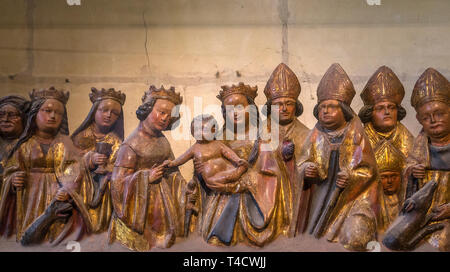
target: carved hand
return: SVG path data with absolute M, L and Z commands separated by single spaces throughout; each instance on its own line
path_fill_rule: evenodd
M 343 189 L 347 187 L 349 182 L 349 176 L 347 172 L 345 171 L 340 171 L 337 175 L 337 176 L 336 184 L 338 187 Z
M 55 196 L 55 199 L 58 201 L 64 202 L 69 200 L 69 194 L 62 188 L 60 188 L 57 192 Z
M 316 165 L 312 164 L 310 165 L 308 165 L 305 170 L 305 178 L 312 179 L 317 179 L 319 177 L 318 174 L 318 170 Z
M 191 180 L 187 183 L 186 188 L 187 186 L 186 195 L 187 197 L 186 210 L 194 210 L 192 211 L 198 212 L 198 210 L 195 205 L 198 200 L 197 187 L 197 183 L 195 180 Z
M 169 167 L 173 167 L 174 166 L 172 161 L 170 160 L 165 160 L 162 165 L 164 166 L 162 167 L 167 167 L 165 166 Z
M 406 199 L 406 200 L 403 207 L 402 212 L 407 213 L 411 211 L 415 208 L 415 203 L 414 201 L 410 199 Z
M 91 157 L 91 163 L 94 165 L 103 165 L 107 163 L 107 161 L 108 157 L 106 155 L 94 152 L 92 156 Z
M 156 164 L 149 170 L 142 170 L 148 172 L 148 181 L 150 184 L 155 182 L 162 178 L 164 172 L 163 170 L 165 166 L 166 165 L 162 164 L 158 166 L 157 167 Z
M 18 171 L 13 174 L 12 182 L 13 186 L 17 189 L 19 189 L 23 188 L 26 178 L 26 173 L 23 171 Z
M 423 164 L 418 164 L 414 166 L 413 165 L 412 172 L 413 176 L 420 179 L 425 178 L 425 165 Z
M 246 168 L 248 168 L 249 165 L 247 161 L 243 159 L 240 159 L 238 162 L 238 166 L 240 167 L 242 166 Z
M 435 214 L 432 219 L 433 221 L 437 221 L 441 220 L 448 219 L 450 218 L 450 203 L 446 203 L 448 204 L 443 204 L 439 206 L 434 208 L 433 211 Z
M 199 174 L 202 174 L 204 170 L 204 166 L 203 163 L 196 160 L 193 160 L 194 164 L 195 171 Z

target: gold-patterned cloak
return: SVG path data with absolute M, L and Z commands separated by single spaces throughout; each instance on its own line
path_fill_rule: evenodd
M 92 204 L 95 192 L 94 188 L 94 173 L 90 169 L 91 158 L 95 150 L 96 143 L 101 142 L 105 142 L 111 144 L 112 148 L 112 152 L 105 167 L 108 173 L 112 173 L 114 165 L 121 142 L 120 138 L 112 131 L 101 138 L 96 137 L 93 130 L 94 122 L 89 127 L 82 131 L 73 138 L 74 145 L 81 150 L 81 154 L 83 157 L 84 168 L 86 171 L 84 181 L 81 188 L 81 193 L 84 197 L 84 201 L 88 207 Z M 108 182 L 102 198 L 98 207 L 89 209 L 89 213 L 92 225 L 92 231 L 95 233 L 105 232 L 109 226 L 112 213 L 112 205 L 110 193 L 110 183 Z
M 283 172 L 282 176 L 286 176 L 288 179 L 286 193 L 288 205 L 286 212 L 289 212 L 290 227 L 286 234 L 291 237 L 303 231 L 307 222 L 308 215 L 309 213 L 308 204 L 311 193 L 311 188 L 308 183 L 299 184 L 296 163 L 301 154 L 301 151 L 310 130 L 296 118 L 292 122 L 286 125 L 279 125 L 278 129 L 279 131 L 278 146 L 274 152 L 273 158 L 277 160 L 279 171 Z M 291 141 L 294 145 L 294 156 L 290 161 L 285 161 L 282 156 L 282 147 L 284 141 Z M 270 120 L 266 120 L 263 124 L 262 139 L 271 139 L 270 128 Z
M 109 234 L 111 243 L 116 240 L 133 250 L 147 251 L 154 247 L 168 248 L 175 242 L 176 236 L 181 236 L 183 232 L 185 194 L 186 186 L 185 181 L 178 170 L 165 174 L 160 182 L 149 184 L 148 174 L 139 170 L 148 170 L 155 165 L 159 165 L 166 160 L 175 160 L 168 139 L 162 134 L 154 138 L 143 132 L 138 127 L 120 146 L 115 164 L 111 184 L 111 194 L 114 211 Z
M 59 242 L 72 232 L 75 224 L 77 228 L 84 225 L 89 229 L 91 228 L 88 213 L 82 198 L 79 194 L 80 185 L 83 178 L 83 169 L 79 162 L 79 158 L 76 149 L 73 145 L 71 140 L 67 135 L 58 134 L 50 145 L 46 154 L 36 136 L 33 136 L 20 146 L 20 147 L 8 161 L 5 171 L 5 185 L 0 193 L 2 197 L 0 205 L 0 217 L 5 211 L 5 207 L 7 196 L 12 193 L 17 194 L 16 198 L 17 216 L 16 214 L 17 230 L 17 240 L 20 240 L 25 231 L 39 216 L 43 214 L 54 198 L 59 188 L 63 188 L 70 196 L 74 202 L 74 211 L 68 222 L 65 224 L 59 221 L 55 222 L 51 227 L 44 240 L 54 244 Z M 13 174 L 18 171 L 22 171 L 26 172 L 27 176 L 23 190 L 14 191 L 12 184 L 12 180 Z
M 365 124 L 365 132 L 368 137 L 376 158 L 379 171 L 388 170 L 397 170 L 401 174 L 406 163 L 406 159 L 413 146 L 414 138 L 407 128 L 401 123 L 398 121 L 394 129 L 386 133 L 376 131 L 371 122 Z M 376 207 L 376 214 L 378 215 L 377 226 L 380 232 L 384 232 L 397 216 L 404 201 L 404 196 L 406 188 L 406 180 L 402 179 L 398 194 L 396 194 L 391 196 L 385 195 L 381 184 L 381 180 L 378 180 L 378 191 L 379 203 Z
M 287 176 L 279 170 L 278 162 L 282 158 L 276 158 L 276 152 L 264 151 L 260 153 L 255 163 L 240 179 L 237 186 L 225 187 L 221 190 L 212 191 L 207 189 L 202 190 L 202 204 L 199 221 L 201 234 L 206 241 L 215 245 L 234 245 L 238 243 L 261 247 L 275 239 L 278 235 L 287 233 L 289 225 L 290 193 Z M 260 148 L 260 144 L 250 140 L 225 140 L 224 143 L 228 146 L 242 159 L 248 160 L 254 148 Z M 232 232 L 230 241 L 224 242 L 215 235 L 211 235 L 217 229 L 227 229 Z M 229 214 L 230 209 L 235 211 Z
M 341 171 L 345 170 L 349 175 L 349 182 L 346 188 L 342 192 L 334 208 L 331 212 L 330 218 L 325 228 L 324 235 L 329 241 L 335 242 L 340 241 L 347 249 L 361 250 L 365 250 L 365 244 L 375 238 L 376 222 L 373 206 L 377 202 L 374 193 L 376 186 L 376 161 L 369 140 L 365 134 L 361 121 L 355 116 L 346 126 L 343 130 L 343 138 L 341 143 L 338 147 L 339 155 L 339 167 Z M 328 174 L 329 160 L 333 144 L 330 141 L 326 132 L 321 129 L 318 123 L 309 134 L 306 140 L 297 164 L 301 181 L 303 181 L 305 168 L 313 162 L 317 167 L 320 180 L 325 180 Z M 320 204 L 316 198 L 315 186 L 313 185 L 313 193 L 310 205 L 312 212 Z M 312 225 L 312 217 L 310 216 L 308 222 L 308 230 Z
M 436 190 L 428 213 L 431 213 L 433 208 L 450 202 L 450 165 L 447 161 L 447 169 L 434 169 L 435 167 L 431 164 L 429 140 L 427 135 L 423 130 L 415 140 L 412 150 L 407 159 L 407 165 L 404 174 L 404 179 L 408 181 L 408 187 L 414 183 L 414 179 L 412 175 L 412 167 L 418 164 L 424 164 L 426 171 L 426 178 L 417 180 L 418 182 L 418 189 L 422 188 L 426 183 L 432 180 L 436 181 L 439 184 Z M 444 229 L 435 232 L 428 237 L 427 238 L 428 242 L 433 246 L 439 248 L 440 251 L 450 251 L 450 218 L 439 221 L 433 223 L 444 223 L 445 225 Z

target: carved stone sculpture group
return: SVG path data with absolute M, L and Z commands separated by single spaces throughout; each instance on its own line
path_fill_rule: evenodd
M 422 243 L 427 242 L 442 251 L 450 251 L 450 82 L 434 68 L 428 68 L 418 79 L 409 98 L 422 129 L 416 139 L 400 121 L 408 114 L 402 105 L 406 92 L 400 80 L 390 68 L 382 65 L 368 80 L 360 95 L 364 104 L 357 114 L 350 106 L 356 91 L 348 75 L 339 64 L 330 65 L 317 87 L 317 101 L 312 114 L 318 121 L 311 130 L 297 119 L 304 111 L 299 97 L 301 88 L 297 75 L 286 65 L 282 63 L 275 68 L 263 90 L 267 100 L 261 111 L 267 116 L 262 122 L 255 101 L 258 89 L 242 83 L 222 87 L 217 96 L 221 103 L 224 123 L 221 129 L 214 117 L 206 112 L 192 120 L 191 132 L 196 142 L 180 156 L 174 156 L 169 142 L 162 132 L 173 129 L 180 117 L 173 114 L 184 99 L 173 88 L 149 86 L 136 113 L 140 124 L 125 138 L 123 106 L 127 95 L 114 89 L 92 89 L 89 95 L 92 107 L 82 124 L 69 137 L 67 104 L 69 92 L 52 88 L 31 91 L 30 100 L 13 95 L 0 98 L 0 235 L 4 238 L 15 237 L 23 246 L 42 243 L 56 245 L 68 239 L 80 240 L 87 236 L 107 232 L 109 243 L 118 242 L 132 250 L 147 251 L 154 247 L 167 248 L 173 245 L 179 237 L 186 237 L 193 232 L 199 233 L 206 243 L 221 246 L 230 246 L 242 243 L 260 248 L 281 236 L 289 237 L 310 235 L 316 238 L 339 243 L 351 251 L 365 251 L 369 242 L 378 240 L 391 250 L 413 250 Z M 190 177 L 183 177 L 177 167 L 193 159 L 194 171 Z M 248 107 L 256 108 L 256 118 L 252 117 Z M 256 127 L 257 137 L 251 137 Z

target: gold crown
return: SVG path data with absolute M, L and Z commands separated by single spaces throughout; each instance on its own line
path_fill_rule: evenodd
M 120 91 L 115 91 L 115 89 L 113 88 L 106 89 L 102 88 L 103 89 L 99 90 L 92 86 L 90 95 L 89 96 L 92 103 L 106 99 L 112 99 L 118 102 L 123 106 L 125 102 L 126 98 L 126 95 L 119 90 Z
M 65 105 L 66 104 L 68 100 L 70 95 L 69 91 L 59 90 L 55 89 L 53 86 L 48 89 L 43 89 L 39 90 L 33 89 L 31 93 L 29 95 L 31 100 L 33 101 L 44 98 L 47 99 L 51 99 L 49 98 L 55 99 L 61 102 Z
M 238 82 L 240 83 L 237 85 L 228 86 L 228 85 L 221 86 L 221 89 L 219 93 L 216 97 L 223 102 L 225 98 L 233 94 L 241 94 L 246 96 L 252 99 L 253 100 L 256 98 L 258 89 L 257 86 L 251 87 L 250 85 L 246 85 L 242 82 Z
M 424 72 L 419 78 L 415 84 L 412 94 L 411 99 L 411 105 L 416 109 L 425 103 L 432 101 L 440 101 L 445 103 L 449 103 L 450 99 L 450 84 L 448 80 L 440 73 L 436 70 L 432 68 L 427 68 Z
M 365 105 L 373 105 L 384 100 L 388 100 L 398 105 L 400 105 L 404 97 L 405 93 L 404 87 L 398 78 L 395 74 L 390 68 L 386 66 L 382 66 L 371 76 L 363 90 L 360 95 Z
M 334 62 L 328 69 L 322 78 L 318 86 L 317 91 L 318 101 L 319 103 L 325 100 L 338 100 L 350 106 L 352 100 L 356 93 L 353 84 L 347 74 L 342 67 L 338 64 Z
M 264 93 L 268 100 L 272 101 L 273 100 L 282 97 L 289 97 L 295 99 L 297 99 L 301 91 L 301 86 L 299 81 L 297 77 L 293 71 L 284 63 L 280 63 L 275 69 L 272 73 L 264 89 Z
M 405 156 L 394 147 L 386 142 L 385 142 L 375 151 L 375 156 L 379 172 L 388 171 L 388 170 L 393 171 L 397 171 L 402 172 L 405 166 L 406 160 Z
M 175 92 L 175 87 L 171 86 L 167 91 L 162 84 L 161 88 L 157 89 L 154 85 L 151 85 L 142 98 L 142 102 L 144 103 L 148 102 L 153 98 L 162 99 L 166 99 L 170 101 L 176 105 L 178 105 L 182 103 L 183 99 L 180 94 Z

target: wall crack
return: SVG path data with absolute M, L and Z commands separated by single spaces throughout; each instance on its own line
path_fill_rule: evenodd
M 144 26 L 145 30 L 145 40 L 144 45 L 145 51 L 147 62 L 147 68 L 146 70 L 149 74 L 150 70 L 150 61 L 148 49 L 147 45 L 148 43 L 148 29 L 145 18 L 145 11 L 144 9 L 142 16 Z
M 282 42 L 281 46 L 282 56 L 282 62 L 286 64 L 287 65 L 289 65 L 289 59 L 288 38 L 288 21 L 289 15 L 288 0 L 279 0 L 278 5 L 278 13 L 282 26 Z

